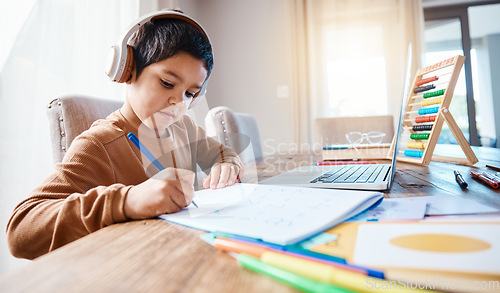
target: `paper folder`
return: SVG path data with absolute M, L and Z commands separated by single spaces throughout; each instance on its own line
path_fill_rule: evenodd
M 489 267 L 493 267 L 498 266 L 498 273 L 480 273 L 473 271 L 455 271 L 451 268 L 447 270 L 436 270 L 430 261 L 428 268 L 424 269 L 409 266 L 403 267 L 379 266 L 372 268 L 383 270 L 387 279 L 396 281 L 407 282 L 412 282 L 416 284 L 434 284 L 437 290 L 460 292 L 469 292 L 473 291 L 482 292 L 500 292 L 500 263 L 498 259 L 500 255 L 492 254 L 488 262 Z M 467 225 L 477 225 L 478 228 L 485 225 L 500 225 L 500 217 L 485 217 L 478 221 L 467 221 L 461 220 L 453 221 L 445 220 L 441 221 L 437 220 L 424 220 L 417 222 L 403 222 L 385 223 L 369 222 L 363 223 L 349 222 L 343 223 L 325 232 L 334 235 L 336 239 L 327 243 L 314 246 L 308 249 L 317 252 L 334 255 L 345 259 L 351 263 L 361 266 L 361 263 L 356 263 L 355 251 L 358 244 L 358 231 L 362 225 L 419 225 L 420 230 L 424 227 L 430 227 L 436 225 L 461 225 L 464 227 Z M 455 252 L 449 253 L 459 261 L 461 253 Z M 392 253 L 389 251 L 381 251 L 372 249 L 373 253 L 378 253 L 383 254 Z M 500 235 L 492 237 L 499 240 L 495 244 L 497 248 L 500 241 Z M 429 252 L 436 255 L 440 255 L 436 252 Z M 489 248 L 483 249 L 487 253 Z M 480 288 L 472 288 L 475 286 L 480 286 Z M 408 229 L 408 233 L 411 233 L 411 229 Z M 411 254 L 411 248 L 407 252 Z

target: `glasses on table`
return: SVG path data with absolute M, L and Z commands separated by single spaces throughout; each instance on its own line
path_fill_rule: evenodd
M 378 131 L 374 131 L 366 133 L 358 132 L 350 132 L 345 135 L 347 140 L 351 145 L 362 144 L 377 144 L 381 143 L 386 134 Z

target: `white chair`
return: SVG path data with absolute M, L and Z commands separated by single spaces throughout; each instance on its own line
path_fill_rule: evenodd
M 241 113 L 236 113 L 229 108 L 220 106 L 209 110 L 205 118 L 205 123 L 207 136 L 215 138 L 216 140 L 233 149 L 237 152 L 244 163 L 262 158 L 263 154 L 259 131 L 256 119 L 249 114 Z
M 110 114 L 122 106 L 124 102 L 103 99 L 81 95 L 65 95 L 51 101 L 48 106 L 47 113 L 49 124 L 52 145 L 53 159 L 54 163 L 60 163 L 74 138 L 84 131 L 88 129 L 94 121 L 105 118 Z

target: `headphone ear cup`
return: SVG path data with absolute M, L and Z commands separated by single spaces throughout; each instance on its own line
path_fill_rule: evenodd
M 113 74 L 113 70 L 117 68 L 117 64 L 119 63 L 119 58 L 118 53 L 119 55 L 120 50 L 119 46 L 115 45 L 114 45 L 112 46 L 111 46 L 108 52 L 107 63 L 106 62 L 105 72 L 108 77 L 109 77 L 112 81 L 114 77 Z
M 128 81 L 131 77 L 134 66 L 133 48 L 132 47 L 127 45 L 127 55 L 123 72 L 121 76 L 117 81 L 119 83 L 123 83 Z

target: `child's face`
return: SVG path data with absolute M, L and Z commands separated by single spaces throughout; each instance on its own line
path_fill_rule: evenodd
M 186 113 L 187 109 L 193 98 L 200 90 L 207 76 L 207 71 L 203 65 L 204 62 L 184 52 L 179 52 L 173 56 L 145 67 L 137 79 L 135 69 L 127 89 L 127 99 L 132 109 L 141 121 L 150 129 L 158 129 L 162 134 L 166 127 L 180 119 Z

